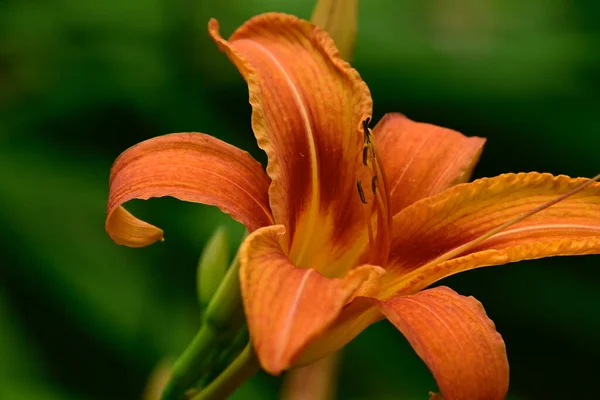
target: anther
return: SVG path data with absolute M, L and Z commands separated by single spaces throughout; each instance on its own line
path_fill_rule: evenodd
M 377 184 L 377 175 L 374 175 L 372 178 L 371 182 L 371 186 L 373 194 L 376 194 Z
M 370 131 L 369 126 L 371 119 L 372 118 L 368 117 L 366 119 L 362 121 L 362 124 L 364 132 L 364 140 L 365 144 L 369 144 L 370 142 Z
M 361 180 L 358 180 L 357 183 L 357 188 L 361 202 L 365 204 L 367 204 L 367 203 L 364 192 L 362 186 Z
M 369 125 L 371 121 L 371 118 L 370 117 L 366 117 L 368 118 L 364 118 L 366 119 L 362 121 L 363 129 L 366 130 L 367 130 Z
M 364 165 L 367 166 L 368 164 L 368 155 L 369 147 L 366 143 L 363 147 L 362 160 Z

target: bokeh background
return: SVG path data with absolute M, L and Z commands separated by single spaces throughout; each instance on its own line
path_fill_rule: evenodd
M 206 26 L 209 17 L 219 18 L 225 36 L 254 14 L 277 10 L 310 18 L 313 0 L 101 0 L 3 0 L 0 4 L 0 236 L 0 399 L 138 399 L 153 367 L 165 356 L 176 356 L 187 345 L 198 325 L 194 278 L 197 259 L 214 226 L 224 224 L 235 239 L 244 229 L 214 208 L 161 199 L 131 204 L 138 215 L 166 229 L 166 242 L 143 249 L 130 249 L 114 245 L 103 231 L 109 167 L 117 155 L 129 146 L 160 134 L 184 131 L 204 131 L 244 148 L 264 162 L 265 158 L 253 141 L 246 87 L 235 69 L 207 37 Z M 355 65 L 372 90 L 377 119 L 389 110 L 489 139 L 475 177 L 531 170 L 590 177 L 599 172 L 600 122 L 600 46 L 599 3 L 592 0 L 368 0 L 360 3 L 360 25 Z M 506 341 L 511 367 L 510 399 L 558 399 L 595 397 L 600 358 L 600 256 L 540 260 L 479 270 L 446 279 L 443 283 L 481 300 Z M 436 383 L 403 337 L 385 321 L 370 328 L 345 349 L 337 396 L 341 399 L 425 399 Z M 236 399 L 275 399 L 281 380 L 260 373 L 237 392 Z

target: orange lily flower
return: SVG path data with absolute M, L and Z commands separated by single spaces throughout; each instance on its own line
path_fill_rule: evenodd
M 106 230 L 115 242 L 134 247 L 148 245 L 162 238 L 162 231 L 127 212 L 121 205 L 131 199 L 170 196 L 189 201 L 215 205 L 245 225 L 250 233 L 240 248 L 240 276 L 242 293 L 251 339 L 262 367 L 272 374 L 312 361 L 341 347 L 372 323 L 386 318 L 405 335 L 415 350 L 432 371 L 444 399 L 503 399 L 508 389 L 509 375 L 505 344 L 477 299 L 462 296 L 444 286 L 423 290 L 445 276 L 474 268 L 550 256 L 600 253 L 600 184 L 581 185 L 590 180 L 536 173 L 508 174 L 466 183 L 482 151 L 484 140 L 432 125 L 415 122 L 399 114 L 387 114 L 371 131 L 368 126 L 373 111 L 369 89 L 354 69 L 339 57 L 335 44 L 323 30 L 293 16 L 271 13 L 250 19 L 227 40 L 220 36 L 216 20 L 209 21 L 209 34 L 240 71 L 248 85 L 252 111 L 252 126 L 259 145 L 268 155 L 267 173 L 248 153 L 202 133 L 180 133 L 150 139 L 126 150 L 115 162 L 111 173 Z M 577 192 L 548 208 L 547 203 L 577 187 Z

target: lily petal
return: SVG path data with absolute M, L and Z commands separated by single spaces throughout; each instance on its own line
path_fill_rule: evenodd
M 399 113 L 391 113 L 385 115 L 375 127 L 373 133 L 387 177 L 393 216 L 404 208 L 421 199 L 438 193 L 456 184 L 468 181 L 483 149 L 485 138 L 467 137 L 453 130 L 425 123 L 416 122 Z
M 383 313 L 404 335 L 418 355 L 422 358 L 431 371 L 445 400 L 499 400 L 504 399 L 508 389 L 509 377 L 509 369 L 505 346 L 501 336 L 496 330 L 494 324 L 487 316 L 480 302 L 474 298 L 462 296 L 447 287 L 437 287 L 412 295 L 395 297 L 381 301 L 380 308 Z
M 377 300 L 367 297 L 357 297 L 345 306 L 340 314 L 324 333 L 309 343 L 295 361 L 295 365 L 305 365 L 321 358 L 342 348 L 351 341 L 370 325 L 376 322 L 381 321 L 384 317 L 377 306 Z
M 473 247 L 458 254 L 451 253 L 456 249 L 480 237 L 495 228 L 564 194 L 590 180 L 535 173 L 501 175 L 497 177 L 478 180 L 468 184 L 459 185 L 433 197 L 421 201 L 405 209 L 394 218 L 394 242 L 380 296 L 387 297 L 395 293 L 414 293 L 442 278 L 465 270 L 490 265 L 496 265 L 522 260 L 564 255 L 600 254 L 600 184 L 595 182 L 574 195 L 511 226 Z
M 366 266 L 357 268 L 351 271 L 342 279 L 328 279 L 313 269 L 301 269 L 294 266 L 286 255 L 282 247 L 282 238 L 286 229 L 280 225 L 262 228 L 249 235 L 240 248 L 240 281 L 250 335 L 262 367 L 271 374 L 278 375 L 283 370 L 290 367 L 298 354 L 307 343 L 320 334 L 336 319 L 343 307 L 364 284 L 383 272 L 380 267 Z
M 357 72 L 341 59 L 333 42 L 324 30 L 290 15 L 270 13 L 252 18 L 236 31 L 228 41 L 219 36 L 217 20 L 212 19 L 209 24 L 209 31 L 215 41 L 237 67 L 247 82 L 253 111 L 252 126 L 259 145 L 267 153 L 269 160 L 267 171 L 273 181 L 269 191 L 271 206 L 276 223 L 285 225 L 287 232 L 284 247 L 297 267 L 315 268 L 328 277 L 342 276 L 359 256 L 361 244 L 356 245 L 355 251 L 348 251 L 366 229 L 369 209 L 361 203 L 356 187 L 362 166 L 362 149 L 364 138 L 361 122 L 372 114 L 372 102 L 368 88 Z
M 273 224 L 268 202 L 268 188 L 270 181 L 259 163 L 246 152 L 210 136 L 199 133 L 180 133 L 161 136 L 144 141 L 128 149 L 117 158 L 111 170 L 109 196 L 107 208 L 108 214 L 105 227 L 109 235 L 116 243 L 134 247 L 146 246 L 162 238 L 162 230 L 135 217 L 123 208 L 122 204 L 132 199 L 148 199 L 154 197 L 170 196 L 186 201 L 215 205 L 246 226 L 250 232 L 262 226 Z

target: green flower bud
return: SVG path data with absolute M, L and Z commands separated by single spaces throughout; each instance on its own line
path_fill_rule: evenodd
M 197 271 L 197 285 L 198 299 L 201 310 L 206 310 L 210 301 L 219 287 L 227 271 L 229 264 L 229 239 L 225 228 L 219 226 L 215 231 L 206 244 L 199 260 Z
M 358 0 L 318 0 L 313 12 L 311 22 L 327 31 L 334 41 L 339 50 L 340 54 L 345 60 L 350 61 L 353 55 L 355 46 L 358 26 Z

